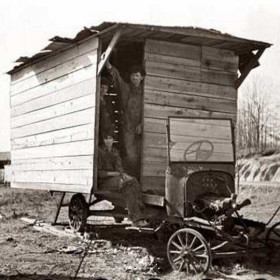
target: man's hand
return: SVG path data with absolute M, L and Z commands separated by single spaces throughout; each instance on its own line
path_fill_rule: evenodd
M 105 65 L 108 70 L 112 69 L 112 65 L 109 60 L 108 58 Z
M 129 180 L 133 177 L 130 176 L 126 173 L 122 173 L 121 176 L 122 180 L 125 181 Z
M 135 133 L 138 135 L 142 134 L 142 123 L 141 123 L 139 124 L 138 124 L 135 130 Z

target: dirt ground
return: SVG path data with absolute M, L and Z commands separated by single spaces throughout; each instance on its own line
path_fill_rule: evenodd
M 51 223 L 55 214 L 56 202 L 47 192 L 37 191 L 18 190 L 0 186 L 0 279 L 30 279 L 59 280 L 74 279 L 78 270 L 77 279 L 118 279 L 133 280 L 156 279 L 187 279 L 183 273 L 176 273 L 171 270 L 166 259 L 166 239 L 157 239 L 151 235 L 135 232 L 127 231 L 123 228 L 108 228 L 103 226 L 95 227 L 94 237 L 92 241 L 86 241 L 79 238 L 59 237 L 47 233 L 35 231 L 32 226 L 20 221 L 21 217 L 31 217 Z M 269 260 L 265 257 L 259 258 L 248 256 L 246 258 L 216 261 L 209 274 L 200 279 L 280 279 L 280 260 Z M 239 199 L 250 198 L 253 204 L 242 211 L 243 216 L 252 219 L 267 222 L 280 203 L 280 186 L 274 185 L 268 187 L 257 184 L 251 185 L 247 184 L 239 187 Z M 63 209 L 59 222 L 67 223 L 67 209 Z M 112 224 L 114 219 L 108 218 L 103 223 Z M 272 223 L 280 221 L 280 212 Z M 96 221 L 100 224 L 100 219 Z

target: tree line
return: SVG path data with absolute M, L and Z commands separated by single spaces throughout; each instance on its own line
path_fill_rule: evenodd
M 244 155 L 256 153 L 265 153 L 272 152 L 280 148 L 280 137 L 279 133 L 280 127 L 280 113 L 277 112 L 280 108 L 279 100 L 279 96 L 277 100 L 277 92 L 272 84 L 269 84 L 261 78 L 255 75 L 242 89 L 238 98 L 237 136 L 237 155 Z M 277 105 L 279 106 L 277 111 Z

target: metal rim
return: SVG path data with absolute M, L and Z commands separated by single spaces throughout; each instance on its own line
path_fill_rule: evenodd
M 207 242 L 203 236 L 197 231 L 192 229 L 185 228 L 177 231 L 171 236 L 168 242 L 167 249 L 167 254 L 169 262 L 173 269 L 180 271 L 185 271 L 189 275 L 197 275 L 206 273 L 208 270 L 212 261 L 212 256 L 210 248 Z
M 71 228 L 76 232 L 80 232 L 84 230 L 86 223 L 86 222 L 88 215 L 88 206 L 84 197 L 82 194 L 76 194 L 72 196 L 69 206 L 69 213 L 68 211 L 69 219 L 69 223 Z

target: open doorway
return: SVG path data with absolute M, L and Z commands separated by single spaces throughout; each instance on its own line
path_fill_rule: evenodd
M 112 120 L 114 128 L 114 145 L 120 153 L 126 171 L 140 180 L 141 162 L 141 158 L 142 132 L 137 137 L 137 143 L 139 143 L 138 152 L 134 152 L 133 148 L 128 150 L 129 142 L 130 140 L 126 137 L 127 133 L 127 124 L 128 120 L 127 111 L 131 110 L 131 119 L 133 119 L 134 114 L 140 117 L 140 123 L 142 123 L 143 115 L 143 86 L 141 81 L 140 101 L 138 97 L 137 101 L 137 105 L 133 104 L 133 99 L 129 97 L 126 106 L 125 104 L 122 89 L 113 77 L 112 73 L 105 66 L 100 76 L 110 81 L 110 86 L 108 92 L 104 98 L 106 102 L 112 109 Z M 144 43 L 125 40 L 121 40 L 113 49 L 109 60 L 111 65 L 116 69 L 117 69 L 122 79 L 122 82 L 126 84 L 126 88 L 128 88 L 126 96 L 130 96 L 134 95 L 130 91 L 132 84 L 130 80 L 131 69 L 134 66 L 138 66 L 144 71 L 143 65 L 144 49 Z M 127 164 L 133 155 L 134 154 L 139 155 L 137 161 L 137 172 L 134 170 L 129 170 L 131 164 Z M 103 43 L 102 52 L 103 54 L 106 50 L 108 45 Z M 102 122 L 98 125 L 102 126 Z

